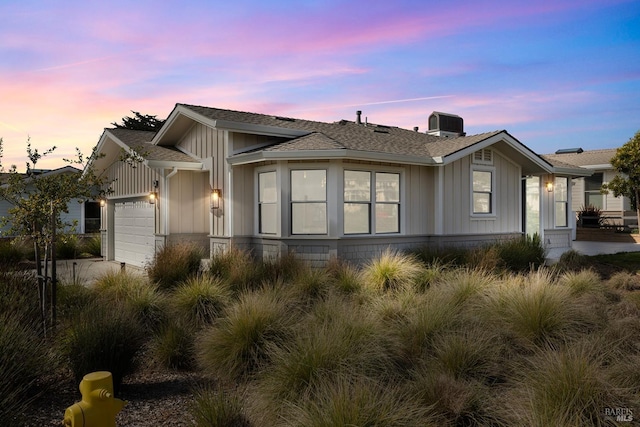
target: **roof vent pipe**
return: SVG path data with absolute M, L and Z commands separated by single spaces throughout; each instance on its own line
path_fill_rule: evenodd
M 362 111 L 358 110 L 359 111 L 356 111 L 357 118 L 356 123 L 360 125 L 361 123 L 362 125 L 361 117 Z
M 418 132 L 419 128 L 420 127 L 416 126 L 413 128 L 414 132 Z

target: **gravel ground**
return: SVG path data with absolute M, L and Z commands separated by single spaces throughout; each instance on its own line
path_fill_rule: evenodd
M 189 414 L 189 406 L 191 402 L 193 387 L 202 382 L 200 375 L 189 373 L 152 371 L 139 373 L 126 378 L 117 397 L 127 402 L 123 409 L 116 417 L 117 426 L 139 427 L 164 426 L 174 426 L 178 427 L 195 425 Z M 25 415 L 27 422 L 24 426 L 29 427 L 61 426 L 66 408 L 82 399 L 77 384 L 65 379 L 59 383 L 59 387 L 40 397 L 31 404 Z

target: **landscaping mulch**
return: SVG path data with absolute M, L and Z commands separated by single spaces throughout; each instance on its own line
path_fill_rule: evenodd
M 195 425 L 189 413 L 189 406 L 193 398 L 193 388 L 202 383 L 202 376 L 198 374 L 185 372 L 151 371 L 143 371 L 126 378 L 121 387 L 121 393 L 115 396 L 127 402 L 116 418 L 117 425 L 130 427 L 173 426 L 178 427 Z M 25 427 L 61 426 L 66 408 L 81 400 L 81 396 L 77 384 L 69 380 L 61 380 L 58 385 L 32 402 L 24 413 L 26 421 Z

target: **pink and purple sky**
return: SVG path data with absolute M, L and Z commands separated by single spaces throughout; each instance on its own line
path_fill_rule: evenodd
M 0 138 L 4 139 L 2 165 L 24 168 L 27 139 L 38 150 L 58 146 L 51 157 L 37 166 L 50 169 L 64 165 L 61 159 L 73 157 L 76 146 L 87 156 L 105 128 L 136 111 L 164 119 L 178 102 L 324 121 L 353 120 L 358 109 L 372 122 L 426 131 L 428 114 L 436 110 L 463 116 L 467 135 L 504 128 L 532 150 L 542 154 L 569 147 L 589 149 L 619 147 L 640 130 L 640 2 L 636 0 L 454 0 L 444 1 L 422 0 L 344 0 L 133 1 L 3 0 L 0 4 Z

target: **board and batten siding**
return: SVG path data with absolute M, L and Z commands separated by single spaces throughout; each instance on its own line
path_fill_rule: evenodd
M 162 185 L 160 174 L 156 171 L 149 168 L 143 164 L 138 164 L 134 167 L 122 161 L 117 161 L 110 165 L 106 172 L 107 179 L 112 192 L 109 196 L 115 198 L 147 194 L 153 190 L 153 181 L 157 180 Z
M 471 172 L 472 168 L 471 155 L 444 166 L 443 182 L 443 234 L 473 234 L 521 232 L 521 168 L 493 149 L 494 187 L 494 214 L 486 217 L 472 215 L 471 198 Z
M 233 199 L 232 189 L 229 179 L 229 167 L 226 160 L 229 154 L 230 136 L 233 141 L 236 134 L 221 130 L 215 129 L 200 123 L 195 123 L 192 127 L 183 137 L 177 145 L 180 150 L 193 154 L 200 159 L 213 158 L 212 168 L 207 176 L 207 193 L 213 189 L 221 189 L 223 196 L 220 209 L 213 212 L 211 232 L 213 236 L 221 237 L 228 235 L 229 222 L 228 217 L 231 210 L 229 204 L 224 202 Z M 207 201 L 205 213 L 209 213 L 209 206 Z
M 169 180 L 170 220 L 168 234 L 184 234 L 209 233 L 209 196 L 210 192 L 209 181 L 209 174 L 205 172 L 180 171 Z
M 405 209 L 406 228 L 404 232 L 408 235 L 413 235 L 432 234 L 434 229 L 434 174 L 437 168 L 430 168 L 422 166 L 410 165 L 405 168 L 405 187 L 403 205 L 402 209 Z

